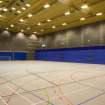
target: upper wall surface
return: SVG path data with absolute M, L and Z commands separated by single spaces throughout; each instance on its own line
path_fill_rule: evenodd
M 42 42 L 41 44 L 45 44 L 47 46 L 43 48 L 64 48 L 79 47 L 94 46 L 101 46 L 105 45 L 105 22 L 100 22 L 98 23 L 97 23 L 89 25 L 82 27 L 71 29 L 70 29 L 60 32 L 52 34 L 50 34 L 44 37 L 41 37 L 40 40 Z M 38 47 L 41 48 L 42 48 L 41 45 Z

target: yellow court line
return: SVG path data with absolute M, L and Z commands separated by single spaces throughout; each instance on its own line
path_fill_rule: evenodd
M 59 83 L 58 87 L 59 91 L 65 100 L 69 105 L 73 105 L 73 104 L 70 99 L 66 96 L 65 95 L 62 90 L 60 85 L 61 83 L 61 81 L 59 81 Z
M 47 100 L 47 105 L 51 105 L 49 104 L 51 100 L 50 99 L 50 95 L 49 97 L 48 90 L 46 89 L 44 89 L 44 93 L 46 97 L 47 95 L 48 102 Z
M 48 104 L 51 100 L 50 99 L 49 93 L 48 95 L 48 91 L 49 90 L 45 89 L 47 97 L 48 97 Z

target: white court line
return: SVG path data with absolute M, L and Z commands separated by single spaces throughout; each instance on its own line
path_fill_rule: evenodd
M 87 88 L 81 89 L 80 89 L 76 91 L 75 90 L 70 93 L 65 94 L 63 95 L 68 95 L 79 92 L 83 90 L 86 90 L 90 88 L 85 87 Z M 59 96 L 61 95 L 53 97 L 52 98 L 51 100 L 54 100 L 62 96 Z M 44 102 L 39 102 L 31 105 L 37 105 L 48 101 L 42 101 Z
M 0 96 L 1 101 L 6 105 L 8 105 L 6 101 Z
M 89 89 L 89 87 L 85 87 L 87 88 L 76 90 L 75 90 L 69 93 L 64 93 L 65 96 L 68 95 L 75 93 L 77 93 L 81 91 Z M 52 98 L 53 100 L 57 98 L 59 98 L 59 96 L 56 96 Z
M 27 101 L 32 105 L 34 105 L 34 104 L 31 100 L 17 92 L 15 92 L 15 93 Z M 8 86 L 5 86 L 8 88 L 12 91 L 14 92 L 15 90 Z
M 37 105 L 41 103 L 48 102 L 46 101 L 34 103 L 29 99 L 26 97 L 17 92 L 15 92 L 15 93 L 27 101 L 32 105 Z M 6 87 L 8 88 L 13 91 L 14 91 L 11 87 L 7 86 Z M 7 103 L 6 105 L 8 105 Z
M 32 105 L 37 105 L 43 103 L 48 101 L 46 101 L 34 103 L 29 99 L 26 97 L 17 92 L 15 93 L 27 101 Z M 79 92 L 85 90 L 89 89 L 89 86 L 87 89 L 87 87 L 83 89 L 80 89 L 76 91 L 75 90 L 68 94 L 69 93 L 63 95 L 68 95 Z M 59 96 L 56 96 L 51 99 L 53 100 L 59 98 Z M 8 88 L 13 91 L 15 90 L 11 88 L 12 87 L 6 86 Z M 8 105 L 7 103 L 6 105 Z

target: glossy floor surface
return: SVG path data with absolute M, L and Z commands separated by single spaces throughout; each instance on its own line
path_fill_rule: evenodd
M 28 61 L 20 62 L 22 61 L 10 62 L 1 62 L 0 60 L 0 105 L 105 105 L 105 65 L 84 64 L 74 63 L 47 62 L 39 61 Z

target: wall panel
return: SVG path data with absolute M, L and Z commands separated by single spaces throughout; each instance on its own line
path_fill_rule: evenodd
M 44 50 L 37 50 L 35 54 L 35 59 L 40 60 L 54 61 L 69 62 L 85 63 L 101 64 L 105 64 L 105 47 L 103 46 L 99 46 L 95 47 L 87 47 L 81 48 L 83 47 L 77 48 L 72 48 L 56 49 L 52 49 L 46 50 L 48 49 Z

